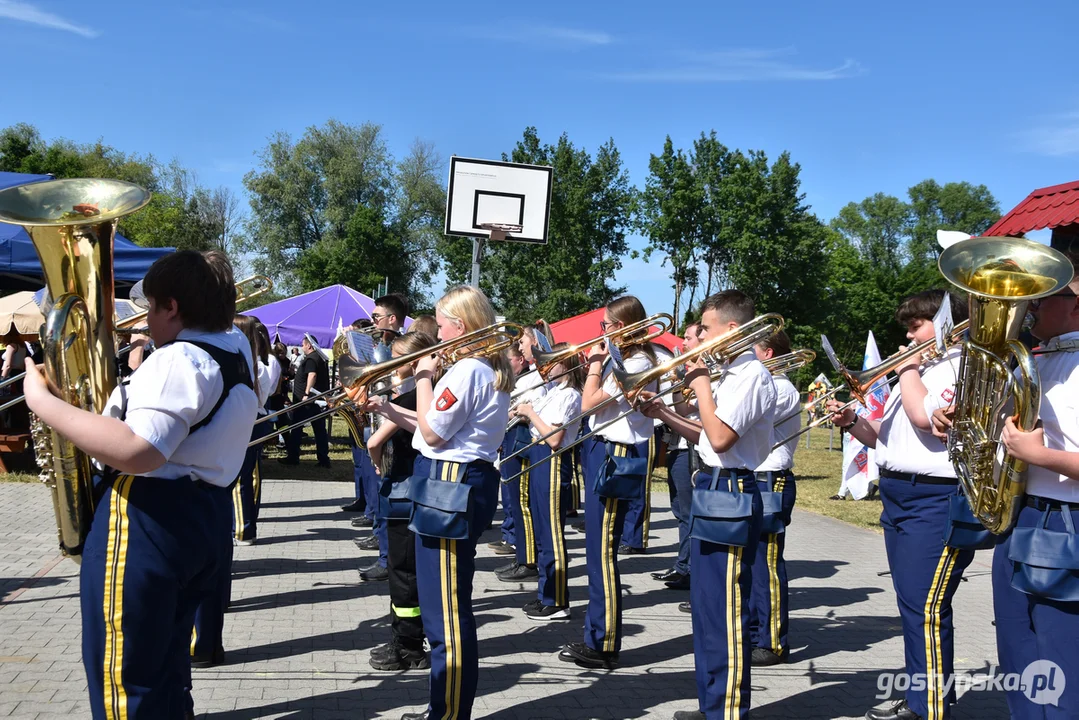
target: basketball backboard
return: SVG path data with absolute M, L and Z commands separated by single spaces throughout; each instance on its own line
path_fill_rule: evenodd
M 502 239 L 518 242 L 547 244 L 548 235 L 553 171 L 552 167 L 465 158 L 453 156 L 450 163 L 445 231 L 446 235 L 476 238 Z

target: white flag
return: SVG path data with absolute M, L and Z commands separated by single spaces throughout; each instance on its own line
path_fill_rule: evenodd
M 843 446 L 843 481 L 838 493 L 841 497 L 849 494 L 855 499 L 861 500 L 868 494 L 870 485 L 878 482 L 879 474 L 874 455 L 875 451 L 860 442 L 849 433 L 844 435 Z M 858 415 L 867 419 L 878 420 L 883 416 L 884 404 L 889 394 L 889 389 L 882 379 L 867 394 L 866 401 L 869 406 L 855 406 Z M 862 369 L 868 369 L 880 364 L 881 357 L 871 330 L 868 334 Z

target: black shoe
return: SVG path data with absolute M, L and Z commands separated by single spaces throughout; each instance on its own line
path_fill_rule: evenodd
M 379 545 L 378 538 L 373 535 L 360 539 L 354 540 L 354 544 L 361 550 L 375 550 L 379 549 Z
M 370 654 L 373 657 L 386 656 L 395 653 L 397 646 L 396 641 L 393 641 L 377 646 L 371 649 Z
M 358 572 L 363 573 L 372 571 L 374 568 L 378 567 L 378 563 L 377 558 L 375 561 L 368 565 L 363 566 L 358 568 Z
M 618 652 L 602 652 L 594 650 L 583 643 L 576 642 L 565 645 L 559 652 L 558 659 L 567 662 L 572 662 L 582 667 L 597 669 L 615 669 L 618 665 Z
M 574 518 L 578 517 L 579 514 L 577 510 L 570 510 L 566 513 L 567 518 Z
M 377 656 L 373 654 L 370 660 L 370 664 L 375 670 L 395 671 L 430 668 L 430 660 L 427 654 L 421 648 L 417 650 L 411 650 L 392 644 L 391 652 Z
M 373 519 L 369 518 L 365 516 L 359 516 L 361 517 L 353 518 L 351 521 L 352 526 L 360 528 L 373 527 Z
M 503 566 L 498 567 L 494 571 L 496 575 L 504 574 L 511 571 L 515 570 L 519 565 L 515 559 L 514 561 Z
M 408 713 L 402 716 L 401 720 L 429 720 L 429 715 L 427 711 L 424 711 L 419 713 Z
M 644 554 L 646 549 L 642 548 L 636 548 L 623 543 L 619 546 L 618 551 L 619 554 Z
M 388 580 L 389 574 L 388 569 L 376 564 L 375 567 L 368 570 L 361 570 L 359 573 L 360 579 L 364 581 L 384 581 Z
M 911 710 L 905 699 L 893 703 L 891 707 L 883 709 L 874 708 L 868 711 L 865 716 L 866 720 L 922 720 L 921 716 Z
M 686 574 L 679 574 L 678 577 L 665 582 L 665 586 L 670 589 L 677 590 L 690 590 L 690 575 Z
M 496 555 L 513 555 L 516 551 L 513 545 L 503 540 L 489 543 L 487 547 L 491 548 Z
M 668 570 L 650 573 L 652 578 L 658 581 L 665 582 L 679 578 L 683 574 L 672 568 Z
M 691 603 L 688 601 L 678 604 L 678 610 L 685 613 L 692 613 L 691 607 Z
M 706 716 L 704 713 L 697 711 L 678 711 L 673 715 L 673 720 L 706 720 Z
M 497 573 L 496 575 L 499 580 L 506 582 L 517 582 L 530 579 L 538 578 L 539 574 L 536 566 L 524 565 L 518 565 L 516 568 L 504 573 Z
M 360 501 L 361 500 L 357 500 L 349 504 L 341 506 L 341 510 L 345 512 L 364 512 L 366 508 L 365 503 Z
M 212 654 L 208 655 L 195 655 L 191 657 L 191 664 L 192 668 L 200 668 L 200 669 L 213 667 L 224 663 L 224 649 L 219 647 L 214 650 Z
M 284 458 L 278 458 L 277 462 L 283 465 L 299 465 L 299 458 L 294 458 L 286 457 Z
M 538 599 L 534 599 L 522 607 L 522 610 L 527 614 L 542 607 L 543 603 Z
M 751 666 L 756 667 L 763 667 L 775 665 L 783 663 L 785 659 L 768 648 L 761 648 L 759 647 L 752 650 L 751 659 Z
M 530 620 L 541 621 L 570 619 L 570 610 L 569 606 L 551 606 L 542 604 L 538 607 L 527 612 L 526 615 Z

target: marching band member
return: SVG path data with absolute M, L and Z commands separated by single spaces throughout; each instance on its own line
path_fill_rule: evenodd
M 747 718 L 750 705 L 750 687 L 749 602 L 754 562 L 762 512 L 760 493 L 753 471 L 767 459 L 772 444 L 776 391 L 771 375 L 749 349 L 732 360 L 713 389 L 707 366 L 699 362 L 690 363 L 687 378 L 697 398 L 700 423 L 682 417 L 657 400 L 644 406 L 648 415 L 664 419 L 674 431 L 696 441 L 703 469 L 695 477 L 695 488 L 749 494 L 753 513 L 740 522 L 748 526 L 745 545 L 721 544 L 693 536 L 691 562 L 694 580 L 691 585 L 691 605 L 699 711 L 675 712 L 675 720 Z M 706 298 L 701 309 L 700 338 L 704 344 L 754 319 L 755 302 L 739 290 L 727 290 Z
M 388 404 L 388 418 L 400 427 L 414 430 L 414 447 L 429 461 L 431 477 L 426 487 L 436 487 L 438 483 L 462 483 L 470 486 L 466 537 L 457 540 L 435 535 L 439 528 L 416 526 L 418 520 L 440 516 L 422 509 L 417 487 L 410 488 L 414 505 L 412 525 L 416 534 L 416 571 L 423 624 L 431 646 L 430 700 L 426 711 L 403 716 L 402 720 L 425 720 L 429 718 L 470 718 L 478 680 L 478 650 L 475 621 L 471 599 L 477 537 L 490 525 L 497 506 L 499 474 L 493 465 L 508 422 L 509 394 L 513 386 L 513 377 L 506 354 L 468 356 L 452 365 L 436 384 L 433 377 L 441 361 L 435 355 L 419 360 L 416 372 L 416 412 L 412 414 Z M 495 314 L 487 298 L 475 287 L 461 286 L 448 291 L 435 305 L 440 340 L 448 341 L 495 324 Z M 459 527 L 462 517 L 450 508 L 440 508 Z
M 530 461 L 530 455 L 526 454 L 506 461 L 499 460 L 499 471 L 503 479 L 502 486 L 504 514 L 508 517 L 512 514 L 514 562 L 496 570 L 496 577 L 503 582 L 517 582 L 538 577 L 537 562 L 537 545 L 533 515 L 530 502 L 530 477 L 526 470 Z M 513 392 L 519 394 L 516 400 L 517 404 L 531 402 L 543 397 L 547 389 L 542 377 L 536 370 L 534 352 L 537 346 L 536 329 L 526 326 L 517 347 L 508 349 L 510 363 L 517 374 Z M 509 455 L 526 446 L 531 440 L 527 426 L 522 424 L 511 429 L 505 434 L 500 451 L 500 458 Z
M 293 402 L 298 405 L 318 393 L 329 389 L 329 379 L 327 363 L 313 336 L 306 332 L 301 344 L 303 355 L 296 372 L 293 388 Z M 300 446 L 304 431 L 304 421 L 317 414 L 318 408 L 311 402 L 295 410 L 292 414 L 291 420 L 295 426 L 289 433 L 287 439 L 287 457 L 277 459 L 279 463 L 286 465 L 297 465 L 300 461 Z M 315 440 L 318 466 L 325 468 L 331 467 L 329 457 L 329 443 L 326 420 L 321 419 L 311 422 Z
M 582 448 L 582 461 L 591 498 L 585 503 L 586 526 L 586 562 L 588 569 L 589 600 L 585 618 L 584 641 L 566 644 L 559 654 L 559 659 L 590 668 L 617 667 L 622 637 L 622 605 L 617 549 L 624 527 L 628 498 L 646 490 L 650 472 L 651 444 L 654 440 L 654 423 L 631 408 L 623 397 L 591 416 L 592 427 L 598 427 L 624 413 L 624 417 L 599 432 L 593 441 Z M 613 373 L 603 380 L 603 366 L 610 352 L 603 341 L 589 349 L 587 376 L 582 394 L 582 410 L 586 412 L 607 399 L 622 394 Z M 646 318 L 644 307 L 636 297 L 624 295 L 606 306 L 601 328 L 606 335 Z M 614 457 L 633 459 L 648 458 L 648 467 L 640 481 L 622 485 L 633 485 L 633 492 L 615 491 L 611 481 L 607 490 L 597 486 L 600 482 L 613 479 L 603 474 L 615 463 Z M 632 337 L 620 338 L 619 346 L 625 358 L 626 370 L 631 373 L 646 370 L 654 366 L 655 356 L 650 344 L 634 343 Z
M 754 469 L 761 494 L 773 492 L 781 496 L 781 508 L 770 518 L 766 508 L 754 562 L 750 603 L 750 636 L 752 645 L 751 664 L 755 666 L 768 666 L 784 662 L 789 652 L 788 638 L 789 620 L 789 592 L 787 571 L 784 556 L 786 528 L 790 523 L 796 496 L 795 478 L 792 471 L 798 438 L 793 438 L 782 446 L 771 451 L 764 463 Z M 774 438 L 784 438 L 795 434 L 801 426 L 801 401 L 799 392 L 785 374 L 774 374 L 773 379 L 777 395 L 775 419 L 791 418 L 774 426 Z M 793 352 L 785 331 L 779 331 L 755 346 L 753 351 L 761 362 Z
M 880 471 L 881 523 L 885 534 L 886 550 L 904 633 L 906 674 L 926 678 L 925 684 L 912 685 L 904 698 L 883 709 L 871 709 L 866 715 L 867 720 L 944 720 L 950 716 L 950 706 L 955 700 L 954 688 L 946 684 L 953 671 L 953 620 L 951 602 L 963 572 L 973 559 L 974 551 L 947 547 L 943 541 L 949 522 L 950 497 L 956 494 L 958 481 L 946 448 L 933 436 L 930 417 L 935 410 L 949 405 L 953 397 L 961 350 L 954 346 L 940 359 L 922 366 L 917 356 L 895 370 L 900 382 L 885 404 L 883 418 L 878 421 L 863 419 L 851 408 L 833 416 L 833 422 L 868 447 L 874 447 Z M 933 320 L 946 294 L 944 290 L 929 290 L 907 297 L 897 309 L 896 320 L 907 329 L 907 339 L 916 344 L 935 337 Z M 966 318 L 966 304 L 951 303 L 955 323 Z M 834 411 L 839 405 L 833 399 L 827 408 Z
M 233 491 L 233 538 L 236 545 L 248 546 L 254 544 L 257 538 L 257 521 L 261 488 L 261 462 L 262 446 L 248 447 L 243 465 Z M 266 405 L 270 394 L 276 386 L 279 376 L 275 377 L 273 370 L 277 361 L 270 358 L 267 330 L 252 316 L 237 315 L 234 324 L 249 339 L 257 367 L 256 390 L 259 401 L 259 417 L 266 415 Z M 265 434 L 265 426 L 256 424 L 253 429 L 251 441 Z
M 1079 674 L 1079 597 L 1074 586 L 1055 586 L 1052 593 L 1026 580 L 1024 562 L 1010 560 L 1016 532 L 1030 533 L 1032 528 L 1043 528 L 1058 537 L 1073 533 L 1079 522 L 1079 307 L 1079 276 L 1055 294 L 1029 304 L 1035 320 L 1031 333 L 1044 343 L 1034 354 L 1041 385 L 1040 423 L 1031 433 L 1019 430 L 1012 419 L 1007 419 L 1001 440 L 1008 453 L 1028 464 L 1026 496 L 1014 529 L 995 549 L 993 561 L 993 593 L 998 655 L 1001 673 L 1028 676 L 1024 671 L 1035 661 L 1056 663 L 1062 673 L 1051 688 L 1045 687 L 1053 704 L 1037 704 L 1036 689 L 1008 690 L 1007 697 L 1011 718 L 1018 720 L 1076 717 L 1079 712 L 1079 685 L 1071 680 Z M 1068 551 L 1053 560 L 1053 567 L 1079 567 L 1072 542 L 1059 544 Z M 950 424 L 943 411 L 934 412 L 934 423 L 941 434 Z M 1039 567 L 1040 572 L 1074 576 L 1074 570 L 1048 570 Z
M 674 566 L 668 570 L 652 573 L 652 577 L 673 589 L 690 589 L 690 546 L 689 523 L 692 500 L 692 476 L 698 465 L 695 441 L 690 441 L 676 432 L 672 432 L 667 454 L 668 487 L 672 511 L 678 523 L 678 552 Z M 698 323 L 690 323 L 685 328 L 683 338 L 683 349 L 689 351 L 699 344 Z M 695 407 L 691 408 L 678 397 L 667 400 L 674 403 L 680 413 L 685 405 L 684 415 L 692 419 L 699 419 Z
M 643 496 L 628 500 L 626 517 L 619 552 L 625 554 L 643 554 L 647 551 L 651 514 L 651 482 L 646 482 Z M 659 457 L 664 435 L 666 431 L 661 421 L 653 420 L 653 439 L 648 450 L 651 461 L 650 467 L 654 466 Z M 658 343 L 652 343 L 651 348 L 658 363 L 665 362 L 673 358 L 673 354 Z M 665 380 L 660 382 L 660 390 L 669 386 L 669 382 Z
M 377 481 L 368 450 L 355 439 L 350 431 L 349 436 L 354 468 L 353 474 L 357 501 L 348 506 L 344 506 L 342 510 L 363 513 L 351 520 L 351 526 L 358 528 L 372 528 L 372 535 L 353 541 L 362 550 L 378 549 L 378 537 L 374 532 L 377 504 Z M 351 329 L 362 332 L 369 332 L 374 326 L 374 322 L 366 318 L 358 318 L 350 325 Z M 374 572 L 379 565 L 378 561 L 360 571 Z M 365 441 L 371 429 L 365 425 L 363 429 Z
M 394 671 L 429 667 L 429 660 L 424 650 L 424 635 L 416 576 L 416 539 L 407 518 L 391 518 L 383 516 L 387 528 L 388 548 L 388 573 L 391 615 L 391 642 L 372 649 L 370 663 L 377 670 Z M 392 486 L 405 481 L 416 473 L 423 474 L 428 466 L 426 460 L 421 461 L 413 445 L 413 433 L 387 419 L 370 439 L 368 445 L 375 469 L 382 475 L 381 496 L 388 497 Z M 416 411 L 416 391 L 412 381 L 415 363 L 399 367 L 396 374 L 400 391 L 390 402 L 397 407 Z M 424 333 L 411 332 L 392 341 L 392 354 L 394 358 L 415 353 L 435 344 L 435 339 Z M 392 457 L 386 471 L 382 473 L 384 448 L 388 442 L 391 446 Z M 384 405 L 380 397 L 374 404 Z
M 43 421 L 109 469 L 96 487 L 95 517 L 84 548 L 80 572 L 83 659 L 89 686 L 91 713 L 94 718 L 181 719 L 191 710 L 185 687 L 190 677 L 189 646 L 197 603 L 206 592 L 230 542 L 228 526 L 228 489 L 241 467 L 259 401 L 253 389 L 253 361 L 248 340 L 232 328 L 236 295 L 232 269 L 223 253 L 179 251 L 156 261 L 146 276 L 143 289 L 149 301 L 148 327 L 158 348 L 131 377 L 130 385 L 116 389 L 101 416 L 79 409 L 52 395 L 38 368 L 28 362 L 25 386 L 27 404 Z
M 551 458 L 551 452 L 576 439 L 580 422 L 583 369 L 579 364 L 570 371 L 565 361 L 552 366 L 551 376 L 561 376 L 548 383 L 546 394 L 534 403 L 522 403 L 511 412 L 511 416 L 525 418 L 528 422 L 532 441 L 553 432 L 544 442 L 534 444 L 529 452 L 528 482 L 538 559 L 538 597 L 524 607 L 527 617 L 534 620 L 568 619 L 570 615 L 568 595 L 568 563 L 564 533 L 565 519 L 570 503 L 568 492 L 571 484 L 572 466 L 567 455 Z M 569 346 L 562 342 L 552 349 L 559 350 Z

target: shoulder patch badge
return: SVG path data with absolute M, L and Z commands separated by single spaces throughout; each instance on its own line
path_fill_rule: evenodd
M 946 402 L 951 403 L 955 396 L 954 392 L 952 388 L 946 388 L 941 394 L 942 399 Z
M 444 411 L 449 409 L 457 402 L 457 398 L 452 393 L 449 388 L 445 388 L 437 399 L 435 404 L 435 408 L 440 411 Z

